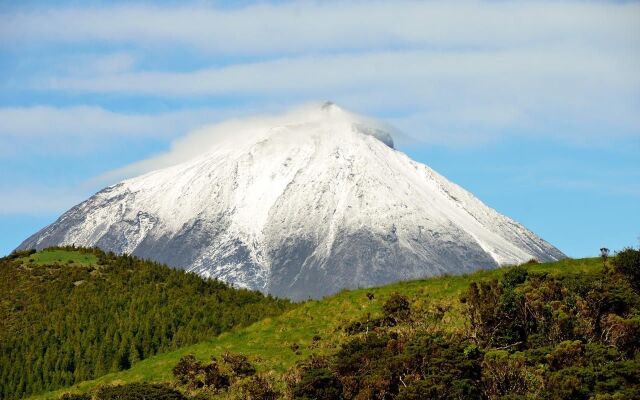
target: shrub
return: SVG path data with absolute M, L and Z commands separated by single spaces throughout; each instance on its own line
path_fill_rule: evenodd
M 513 288 L 525 282 L 528 276 L 528 272 L 527 269 L 521 266 L 517 266 L 511 268 L 507 270 L 502 279 L 502 285 L 508 288 Z
M 480 384 L 482 352 L 476 347 L 471 345 L 466 341 L 456 337 L 449 337 L 436 333 L 418 333 L 405 345 L 401 356 L 403 369 L 418 375 L 424 383 L 417 385 L 423 390 L 428 389 L 424 394 L 437 398 L 460 398 L 471 399 L 478 398 L 480 394 L 479 389 Z
M 342 384 L 334 374 L 327 368 L 319 368 L 317 369 L 309 369 L 302 374 L 300 381 L 293 385 L 291 392 L 295 399 L 332 400 L 342 398 Z
M 96 400 L 138 400 L 142 399 L 147 400 L 186 400 L 186 397 L 176 390 L 167 385 L 160 384 L 138 383 L 131 383 L 129 384 L 114 386 L 104 386 L 99 388 L 96 393 Z
M 215 358 L 213 358 L 211 362 L 207 365 L 203 367 L 202 371 L 204 376 L 203 382 L 204 386 L 212 388 L 217 390 L 227 388 L 230 384 L 229 377 L 224 374 L 220 371 Z
M 387 318 L 381 318 L 371 319 L 367 318 L 366 320 L 360 321 L 354 321 L 348 324 L 343 330 L 349 335 L 373 331 L 377 328 L 387 326 L 391 326 L 395 325 L 395 321 Z
M 222 357 L 223 360 L 236 375 L 241 376 L 247 376 L 254 375 L 256 371 L 255 367 L 251 364 L 246 356 L 242 354 L 237 354 L 226 352 Z
M 180 359 L 172 371 L 180 384 L 185 385 L 190 389 L 196 389 L 206 387 L 217 390 L 226 388 L 230 386 L 229 377 L 222 373 L 219 369 L 217 361 L 214 357 L 209 364 L 204 365 L 195 359 L 194 355 L 188 355 Z
M 181 358 L 172 371 L 173 374 L 181 385 L 186 385 L 193 381 L 200 370 L 202 366 L 196 359 L 194 355 L 190 354 Z
M 240 392 L 240 398 L 244 400 L 274 400 L 280 398 L 280 392 L 276 389 L 273 381 L 266 377 L 254 375 L 249 378 L 241 381 L 236 385 Z
M 80 394 L 64 393 L 60 398 L 60 400 L 91 400 L 91 396 L 90 396 L 86 394 Z
M 535 393 L 535 398 L 537 398 L 540 390 L 543 386 L 543 382 L 542 377 L 526 365 L 526 356 L 522 353 L 509 354 L 506 350 L 493 350 L 486 353 L 482 365 L 482 382 L 483 392 L 486 398 L 500 398 L 507 395 L 523 395 Z
M 398 293 L 393 293 L 389 298 L 383 305 L 383 310 L 384 316 L 393 320 L 397 322 L 407 320 L 410 315 L 410 304 L 408 298 Z
M 606 343 L 616 347 L 620 351 L 632 356 L 640 350 L 640 316 L 636 316 L 631 318 L 624 318 L 615 314 L 608 314 L 601 320 L 601 325 L 603 332 L 603 341 Z
M 616 254 L 614 261 L 615 271 L 625 276 L 636 290 L 640 290 L 640 250 L 636 250 L 632 248 L 627 248 Z

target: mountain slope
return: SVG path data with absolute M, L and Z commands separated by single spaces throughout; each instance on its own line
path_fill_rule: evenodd
M 384 127 L 327 103 L 321 107 L 298 112 L 271 126 L 265 126 L 221 140 L 205 154 L 183 163 L 128 180 L 107 188 L 65 213 L 54 223 L 26 240 L 19 248 L 40 248 L 64 244 L 95 246 L 118 253 L 129 253 L 216 278 L 236 285 L 295 299 L 316 298 L 346 288 L 365 287 L 447 273 L 462 273 L 530 260 L 551 261 L 565 257 L 561 252 L 519 224 L 486 206 L 471 194 L 420 163 L 393 149 L 393 140 Z
M 471 282 L 489 282 L 502 276 L 510 269 L 503 268 L 466 275 L 441 277 L 400 283 L 375 288 L 346 291 L 318 301 L 307 302 L 281 315 L 260 321 L 248 327 L 225 333 L 215 338 L 141 361 L 128 370 L 106 375 L 96 380 L 83 382 L 69 389 L 43 394 L 37 399 L 57 399 L 64 392 L 87 391 L 100 385 L 145 381 L 150 382 L 169 382 L 174 380 L 171 371 L 180 358 L 188 354 L 195 354 L 199 359 L 207 361 L 213 356 L 219 357 L 227 351 L 248 355 L 259 371 L 280 377 L 297 362 L 305 359 L 312 354 L 325 355 L 336 353 L 342 344 L 350 339 L 344 328 L 351 322 L 380 314 L 384 303 L 394 293 L 400 293 L 410 298 L 417 315 L 441 309 L 446 310 L 441 319 L 434 327 L 451 333 L 463 330 L 465 319 L 463 307 L 459 299 Z M 529 273 L 543 273 L 552 276 L 584 276 L 596 274 L 602 270 L 602 261 L 597 258 L 579 260 L 567 259 L 555 263 L 525 265 Z M 299 351 L 292 351 L 292 345 L 298 345 Z M 372 300 L 367 299 L 367 293 L 374 294 Z M 314 336 L 321 339 L 315 341 Z

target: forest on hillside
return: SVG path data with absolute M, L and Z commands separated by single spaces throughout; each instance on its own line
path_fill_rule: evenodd
M 289 301 L 272 298 L 254 291 L 235 289 L 223 283 L 127 255 L 119 256 L 96 249 L 59 248 L 48 250 L 51 254 L 62 254 L 59 259 L 43 262 L 39 261 L 46 252 L 23 251 L 0 259 L 0 398 L 11 399 L 70 385 L 108 373 L 129 368 L 133 363 L 159 353 L 204 340 L 236 327 L 245 326 L 266 317 L 278 315 L 292 307 Z M 78 255 L 90 256 L 95 262 L 84 262 Z

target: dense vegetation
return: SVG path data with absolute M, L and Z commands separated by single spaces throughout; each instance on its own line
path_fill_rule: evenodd
M 465 305 L 466 327 L 462 332 L 449 334 L 419 315 L 412 315 L 408 299 L 399 294 L 389 297 L 380 318 L 356 322 L 346 327 L 354 336 L 333 357 L 314 357 L 297 365 L 288 381 L 291 397 L 305 399 L 621 399 L 640 398 L 640 301 L 639 290 L 640 251 L 628 249 L 617 255 L 612 267 L 596 274 L 555 276 L 531 273 L 522 267 L 513 268 L 499 280 L 472 283 L 460 300 Z M 438 321 L 437 313 L 426 319 Z
M 639 381 L 638 338 L 638 273 L 640 266 L 640 251 L 626 250 L 606 262 L 596 259 L 572 260 L 479 272 L 468 276 L 448 276 L 363 290 L 345 291 L 324 300 L 306 302 L 280 316 L 263 320 L 243 329 L 142 361 L 129 370 L 107 375 L 95 381 L 84 382 L 69 391 L 98 399 L 107 398 L 99 394 L 144 390 L 135 382 L 165 383 L 157 387 L 157 399 L 178 390 L 184 398 L 262 399 L 284 398 L 351 399 L 496 398 L 511 399 L 545 398 L 560 399 L 624 399 L 637 397 Z M 60 398 L 62 391 L 41 398 Z
M 163 352 L 210 338 L 235 327 L 244 326 L 266 317 L 278 315 L 293 306 L 287 301 L 274 299 L 252 291 L 234 289 L 225 284 L 130 256 L 118 256 L 93 249 L 55 248 L 36 253 L 32 251 L 15 253 L 0 260 L 0 398 L 10 399 L 69 385 L 115 371 L 125 370 L 138 361 Z

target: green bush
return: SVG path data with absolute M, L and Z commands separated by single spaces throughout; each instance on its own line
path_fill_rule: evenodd
M 640 250 L 636 250 L 632 248 L 626 248 L 615 255 L 614 262 L 615 270 L 626 277 L 630 282 L 633 287 L 637 290 L 640 290 Z
M 503 286 L 509 288 L 513 288 L 525 282 L 528 276 L 528 270 L 522 266 L 517 266 L 509 269 L 507 271 L 502 278 L 501 282 Z
M 281 393 L 275 388 L 275 383 L 270 379 L 262 376 L 254 375 L 246 379 L 240 381 L 234 385 L 240 393 L 240 398 L 243 400 L 275 400 L 281 397 Z
M 188 389 L 192 390 L 207 387 L 215 390 L 224 389 L 230 386 L 230 380 L 228 376 L 221 372 L 215 358 L 208 364 L 203 364 L 195 359 L 195 355 L 187 355 L 180 359 L 178 363 L 172 370 L 173 374 L 181 385 L 186 385 Z
M 395 292 L 384 305 L 381 316 L 353 321 L 344 328 L 350 337 L 333 356 L 323 359 L 313 358 L 295 368 L 288 382 L 293 398 L 388 399 L 577 399 L 581 400 L 640 398 L 640 298 L 633 284 L 637 263 L 635 250 L 626 250 L 617 255 L 614 273 L 607 269 L 590 275 L 533 273 L 522 267 L 508 269 L 500 280 L 485 280 L 471 283 L 460 299 L 468 323 L 460 334 L 445 334 L 419 313 L 411 314 L 409 299 Z
M 101 387 L 96 391 L 95 400 L 186 400 L 187 398 L 178 391 L 166 385 L 160 384 L 138 383 L 130 383 L 130 384 L 114 386 L 105 386 Z
M 229 367 L 234 374 L 242 377 L 254 375 L 256 371 L 255 367 L 251 364 L 246 356 L 242 354 L 238 354 L 227 352 L 223 354 L 222 359 Z
M 411 310 L 409 300 L 404 296 L 397 293 L 393 293 L 389 298 L 383 305 L 383 312 L 385 317 L 393 320 L 397 322 L 406 320 L 409 318 Z
M 333 400 L 342 398 L 342 384 L 334 374 L 327 368 L 319 368 L 305 371 L 302 376 L 300 381 L 293 386 L 291 391 L 295 399 L 310 400 Z
M 58 399 L 63 400 L 92 400 L 91 396 L 87 394 L 79 394 L 65 393 Z

